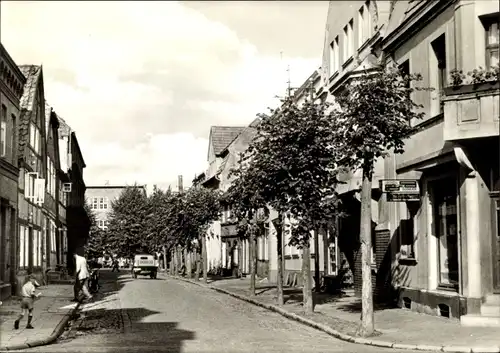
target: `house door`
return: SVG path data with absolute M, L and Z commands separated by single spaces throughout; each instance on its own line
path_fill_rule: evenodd
M 493 250 L 493 281 L 494 289 L 495 293 L 500 293 L 500 193 L 496 191 L 496 193 L 492 195 L 492 209 L 493 213 L 492 218 L 493 222 L 492 226 Z

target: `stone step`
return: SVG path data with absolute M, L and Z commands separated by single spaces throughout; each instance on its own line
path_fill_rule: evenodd
M 468 327 L 500 327 L 500 316 L 487 316 L 472 314 L 468 314 L 460 317 L 461 325 Z
M 500 305 L 496 305 L 488 303 L 484 303 L 481 307 L 481 315 L 485 316 L 500 317 Z
M 486 295 L 485 302 L 483 303 L 487 304 L 500 306 L 500 294 L 492 294 L 487 296 Z

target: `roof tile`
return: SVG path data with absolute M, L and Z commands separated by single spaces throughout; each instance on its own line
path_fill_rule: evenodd
M 39 81 L 42 75 L 41 66 L 31 65 L 22 65 L 18 67 L 22 73 L 26 78 L 23 94 L 20 100 L 21 111 L 19 125 L 19 158 L 23 157 L 29 137 L 29 123 L 33 109 L 33 105 L 35 98 Z
M 224 126 L 212 126 L 210 131 L 211 141 L 215 155 L 219 155 L 246 127 Z

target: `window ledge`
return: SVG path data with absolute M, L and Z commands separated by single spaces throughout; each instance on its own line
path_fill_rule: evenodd
M 342 65 L 342 69 L 345 69 L 352 61 L 353 63 L 354 58 L 352 54 Z
M 398 260 L 399 264 L 411 266 L 415 266 L 418 263 L 416 259 L 411 257 L 403 257 L 405 258 L 401 258 Z
M 332 82 L 335 78 L 339 76 L 339 70 L 335 70 L 337 71 L 335 72 L 330 76 L 329 81 L 330 82 Z
M 366 48 L 368 47 L 370 42 L 371 42 L 370 39 L 374 36 L 369 36 L 358 49 L 357 52 L 360 53 Z

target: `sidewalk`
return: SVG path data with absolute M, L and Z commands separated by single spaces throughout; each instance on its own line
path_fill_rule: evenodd
M 70 301 L 73 299 L 73 286 L 68 284 L 58 285 L 52 285 L 44 286 L 37 289 L 43 294 L 35 303 L 34 314 L 32 322 L 34 329 L 25 329 L 27 319 L 27 315 L 25 315 L 18 331 L 13 329 L 14 322 L 20 311 L 19 305 L 20 299 L 14 297 L 4 302 L 0 309 L 0 351 L 36 341 L 41 341 L 46 340 L 53 334 L 60 323 L 64 319 L 74 310 L 77 304 Z
M 370 344 L 371 340 L 375 346 L 385 342 L 387 347 L 428 350 L 436 350 L 448 352 L 500 352 L 500 330 L 496 328 L 462 327 L 458 320 L 443 318 L 414 312 L 397 308 L 376 308 L 375 314 L 375 324 L 377 335 L 366 340 L 358 338 L 357 343 Z M 343 297 L 322 294 L 318 296 L 314 312 L 311 316 L 304 314 L 302 308 L 302 288 L 285 288 L 285 304 L 282 308 L 289 313 L 293 313 L 316 323 L 324 325 L 342 334 L 351 336 L 351 342 L 356 336 L 356 330 L 359 324 L 361 307 L 359 299 L 354 297 L 353 292 L 347 292 Z M 249 291 L 249 278 L 241 279 L 226 279 L 209 282 L 209 287 L 222 289 L 228 292 L 252 299 L 260 303 L 276 305 L 276 290 L 275 285 L 266 283 L 257 283 L 256 297 L 251 297 Z M 346 335 L 340 338 L 349 339 Z

